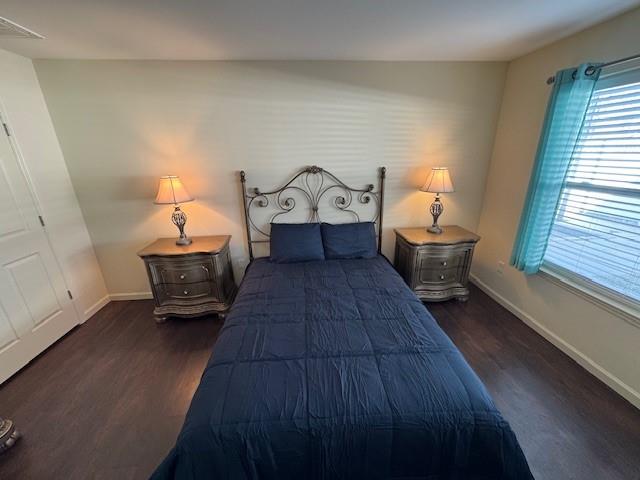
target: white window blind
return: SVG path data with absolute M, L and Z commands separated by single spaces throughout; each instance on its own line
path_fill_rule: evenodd
M 572 279 L 634 305 L 640 302 L 640 69 L 634 69 L 600 78 L 591 100 L 580 136 L 573 154 L 554 221 L 545 256 L 545 264 L 553 269 L 569 273 Z

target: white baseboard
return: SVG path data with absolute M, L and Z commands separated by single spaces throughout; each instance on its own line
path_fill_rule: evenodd
M 91 317 L 105 306 L 110 302 L 110 295 L 106 295 L 103 297 L 86 310 L 84 311 L 82 320 L 81 324 L 85 322 Z
M 107 294 L 83 312 L 80 324 L 84 323 L 99 311 L 105 306 L 112 301 L 122 301 L 135 300 L 152 299 L 152 292 L 134 292 L 132 293 L 125 293 Z
M 139 300 L 152 299 L 153 297 L 151 292 L 133 292 L 129 293 L 114 293 L 110 294 L 110 300 L 114 301 L 118 301 Z
M 481 280 L 476 275 L 472 274 L 470 276 L 471 281 L 493 299 L 504 307 L 543 337 L 562 351 L 593 375 L 611 388 L 627 400 L 638 409 L 640 409 L 640 393 L 628 385 L 598 364 L 589 357 L 568 343 L 536 320 L 531 316 L 505 298 Z

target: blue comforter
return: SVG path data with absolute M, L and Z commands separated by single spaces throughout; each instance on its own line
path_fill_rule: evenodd
M 332 260 L 292 264 L 274 264 L 262 258 L 251 263 L 195 394 L 178 442 L 151 478 L 160 479 L 312 479 L 318 478 L 373 479 L 377 478 L 416 479 L 532 479 L 525 457 L 510 427 L 496 409 L 487 391 L 453 344 L 383 256 L 367 260 Z

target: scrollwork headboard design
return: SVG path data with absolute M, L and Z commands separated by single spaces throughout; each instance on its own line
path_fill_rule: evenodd
M 254 259 L 254 244 L 268 243 L 270 238 L 270 223 L 277 223 L 277 219 L 292 212 L 298 207 L 305 207 L 309 210 L 304 221 L 308 223 L 324 221 L 321 211 L 323 201 L 336 212 L 347 214 L 350 221 L 373 221 L 376 227 L 377 233 L 378 252 L 381 253 L 382 226 L 384 199 L 384 185 L 386 174 L 386 167 L 378 168 L 378 190 L 374 191 L 374 185 L 370 184 L 361 189 L 350 187 L 328 171 L 316 166 L 309 166 L 302 169 L 281 187 L 270 191 L 263 191 L 258 188 L 246 188 L 246 171 L 240 172 L 244 216 L 250 261 Z M 356 207 L 365 207 L 373 202 L 375 203 L 375 211 L 369 218 L 361 219 Z M 270 207 L 272 211 L 264 225 L 260 225 L 255 219 L 255 212 L 259 209 L 265 210 Z

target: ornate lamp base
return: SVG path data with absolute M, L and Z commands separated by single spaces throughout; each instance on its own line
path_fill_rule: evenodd
M 14 445 L 16 441 L 20 436 L 19 432 L 15 430 L 15 427 L 12 421 L 7 419 L 0 419 L 0 454 Z
M 177 245 L 190 245 L 193 241 L 187 237 L 184 231 L 184 227 L 187 221 L 187 218 L 185 213 L 181 211 L 179 205 L 175 205 L 174 211 L 172 215 L 172 221 L 176 226 L 179 229 L 180 235 L 176 242 Z
M 439 194 L 436 194 L 435 200 L 430 206 L 430 212 L 433 217 L 433 222 L 432 226 L 427 228 L 427 231 L 431 233 L 440 234 L 443 232 L 442 228 L 438 224 L 438 217 L 443 213 L 444 208 L 440 200 Z
M 192 243 L 192 239 L 184 235 L 185 236 L 181 236 L 176 240 L 176 244 L 179 245 L 189 245 Z

